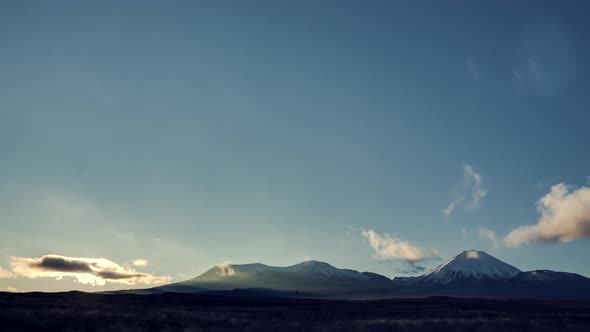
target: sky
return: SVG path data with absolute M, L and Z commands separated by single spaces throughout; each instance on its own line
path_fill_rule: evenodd
M 574 272 L 590 277 L 590 148 L 590 43 L 585 1 L 236 1 L 0 0 L 0 290 L 21 291 L 102 290 L 143 287 L 192 278 L 218 264 L 259 262 L 283 267 L 311 259 L 328 262 L 337 267 L 376 272 L 390 277 L 422 274 L 464 250 L 480 249 L 523 270 L 544 269 Z

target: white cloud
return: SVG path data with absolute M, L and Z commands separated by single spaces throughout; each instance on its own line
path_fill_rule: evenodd
M 145 273 L 141 273 L 131 268 L 121 266 L 105 258 L 83 258 L 69 257 L 57 255 L 46 255 L 38 258 L 25 258 L 11 257 L 11 264 L 12 270 L 15 275 L 29 278 L 50 277 L 58 279 L 65 277 L 74 277 L 79 283 L 95 285 L 104 285 L 108 282 L 122 283 L 127 285 L 144 284 L 149 285 L 169 282 L 172 278 L 165 276 L 156 276 Z
M 484 227 L 480 227 L 479 231 L 479 235 L 481 239 L 487 240 L 491 242 L 494 247 L 496 248 L 500 246 L 500 244 L 494 231 Z
M 406 241 L 401 240 L 386 233 L 382 236 L 370 229 L 362 232 L 362 235 L 369 239 L 370 244 L 374 252 L 375 258 L 381 260 L 388 260 L 395 259 L 404 260 L 408 262 L 416 262 L 428 259 L 437 258 L 438 254 L 434 251 L 429 252 L 413 245 Z
M 474 210 L 478 208 L 482 200 L 487 195 L 487 191 L 483 187 L 482 182 L 483 180 L 481 175 L 477 172 L 476 172 L 472 166 L 467 164 L 463 166 L 463 178 L 455 198 L 450 202 L 446 208 L 442 210 L 443 214 L 448 217 L 453 213 L 457 206 L 463 205 L 465 209 Z
M 458 197 L 450 202 L 448 206 L 444 209 L 443 210 L 443 214 L 448 217 L 450 215 L 451 215 L 457 205 L 463 202 L 466 199 L 463 197 Z
M 583 238 L 590 237 L 590 188 L 584 187 L 571 191 L 567 186 L 562 183 L 552 187 L 550 192 L 539 200 L 537 204 L 538 211 L 541 215 L 539 222 L 534 225 L 522 226 L 511 231 L 504 239 L 505 246 L 513 247 L 534 242 L 543 242 L 547 243 L 562 242 L 568 242 Z
M 135 266 L 142 267 L 147 267 L 149 264 L 148 260 L 144 259 L 137 259 L 133 261 L 133 265 Z
M 14 274 L 11 272 L 1 267 L 0 268 L 0 278 L 10 278 L 14 277 Z
M 11 286 L 10 286 L 5 289 L 9 292 L 15 292 L 19 290 Z

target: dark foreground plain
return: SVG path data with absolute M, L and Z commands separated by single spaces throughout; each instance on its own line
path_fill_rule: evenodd
M 255 298 L 167 293 L 154 295 L 140 295 L 126 294 L 112 295 L 70 292 L 66 293 L 0 293 L 0 331 L 37 331 L 41 330 L 62 331 L 226 331 L 231 330 L 254 331 L 264 330 L 279 331 L 453 331 L 590 331 L 590 303 L 530 300 L 438 298 L 377 300 L 367 301 L 269 298 Z

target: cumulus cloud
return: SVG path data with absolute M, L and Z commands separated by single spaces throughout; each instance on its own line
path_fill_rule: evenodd
M 408 262 L 417 262 L 429 259 L 438 258 L 436 251 L 427 251 L 421 248 L 415 246 L 409 243 L 386 233 L 383 236 L 370 229 L 362 232 L 363 236 L 369 239 L 370 244 L 374 252 L 375 259 L 384 260 L 402 260 Z
M 137 259 L 133 261 L 133 265 L 135 266 L 142 267 L 147 267 L 149 264 L 148 260 L 144 259 Z
M 499 242 L 495 233 L 495 232 L 489 229 L 484 227 L 480 227 L 479 232 L 479 234 L 480 238 L 488 241 L 492 243 L 492 245 L 496 248 L 500 246 L 500 242 Z
M 590 237 L 590 188 L 586 187 L 581 187 L 570 192 L 570 188 L 562 183 L 552 187 L 550 193 L 541 198 L 537 203 L 537 208 L 541 216 L 539 222 L 534 225 L 522 226 L 511 231 L 504 239 L 505 246 L 514 247 L 524 244 L 536 242 L 545 243 L 568 242 L 583 238 Z
M 14 277 L 14 274 L 11 272 L 1 267 L 0 268 L 0 278 L 9 278 Z
M 172 278 L 165 276 L 156 276 L 145 273 L 141 273 L 131 268 L 121 266 L 111 261 L 104 258 L 79 258 L 56 255 L 46 255 L 38 258 L 25 258 L 11 257 L 11 264 L 12 270 L 15 275 L 29 278 L 50 277 L 58 279 L 65 277 L 74 277 L 80 283 L 96 285 L 104 285 L 109 282 L 123 283 L 128 285 L 143 284 L 149 285 L 169 282 Z
M 463 178 L 459 187 L 458 193 L 454 196 L 456 196 L 447 206 L 442 212 L 447 217 L 453 213 L 457 206 L 462 205 L 469 210 L 474 210 L 479 207 L 480 203 L 487 194 L 487 192 L 483 187 L 482 183 L 483 177 L 477 172 L 476 172 L 472 166 L 467 164 L 463 166 Z

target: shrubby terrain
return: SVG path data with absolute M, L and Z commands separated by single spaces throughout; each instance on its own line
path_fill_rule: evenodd
M 590 331 L 590 303 L 524 300 L 437 298 L 377 300 L 363 301 L 300 299 L 178 294 L 169 293 L 152 295 L 119 294 L 113 295 L 70 292 L 66 293 L 0 293 L 0 326 L 2 331 L 54 330 L 59 331 L 188 331 L 269 330 L 292 331 L 311 330 L 334 331 L 499 331 Z

